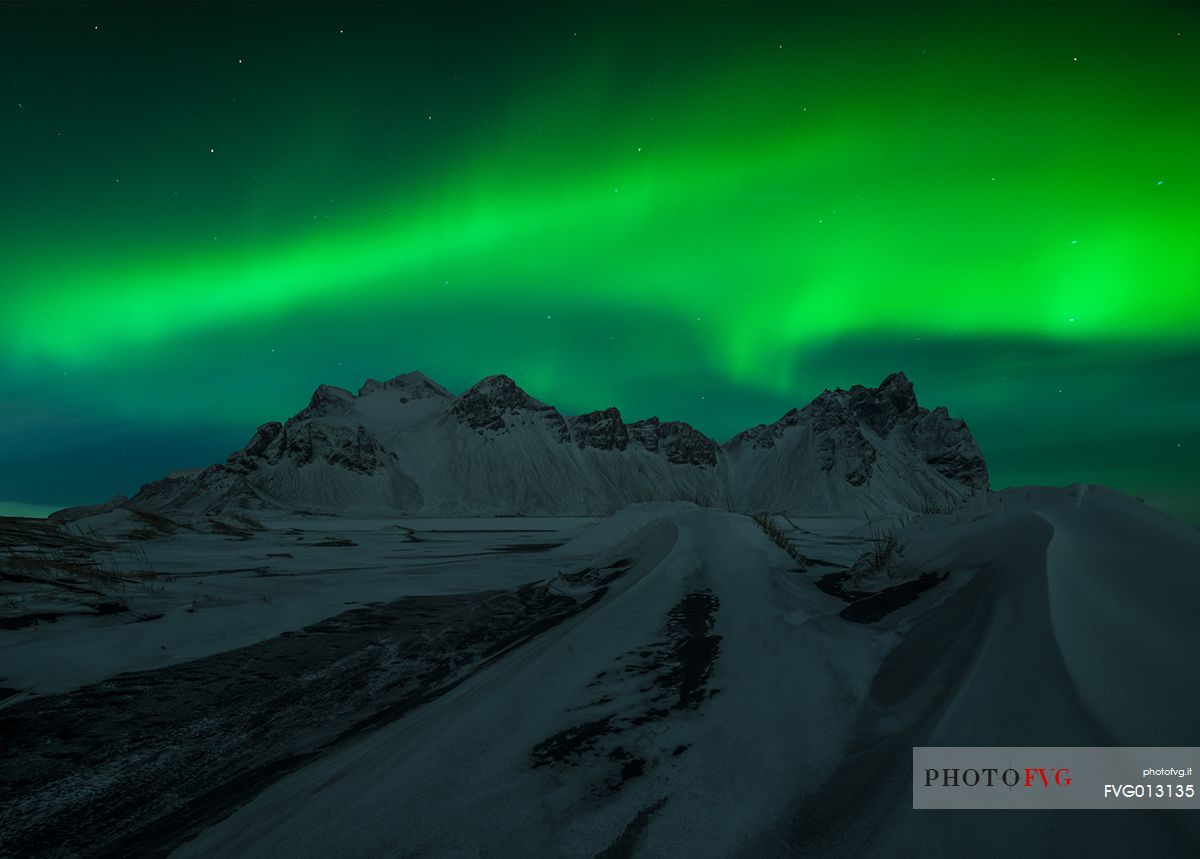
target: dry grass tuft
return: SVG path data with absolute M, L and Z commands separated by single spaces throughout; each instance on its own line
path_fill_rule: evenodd
M 798 563 L 801 572 L 806 572 L 809 564 L 809 559 L 798 550 L 792 542 L 774 521 L 772 516 L 764 512 L 759 512 L 751 518 L 767 536 L 773 542 L 782 549 Z
M 72 609 L 89 609 L 98 613 L 112 613 L 128 610 L 128 596 L 132 589 L 154 590 L 154 584 L 158 578 L 142 548 L 136 544 L 118 546 L 104 539 L 91 528 L 40 520 L 0 518 L 0 626 L 11 628 L 28 625 L 39 620 L 49 620 Z

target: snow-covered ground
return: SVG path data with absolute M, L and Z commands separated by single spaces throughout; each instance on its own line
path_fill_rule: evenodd
M 572 555 L 546 556 L 547 548 L 571 539 L 595 519 L 525 518 L 375 520 L 310 517 L 262 521 L 269 530 L 244 532 L 242 537 L 180 528 L 137 543 L 140 563 L 153 571 L 154 577 L 120 592 L 130 611 L 102 616 L 74 611 L 77 606 L 60 599 L 65 613 L 54 621 L 0 632 L 0 685 L 17 690 L 0 708 L 35 696 L 59 693 L 124 672 L 158 668 L 251 644 L 305 626 L 358 605 L 416 595 L 467 593 L 506 588 L 553 576 Z M 129 530 L 124 513 L 87 523 L 106 537 L 118 539 Z M 19 584 L 6 590 L 19 599 Z
M 634 572 L 620 580 L 597 607 L 567 622 L 416 714 L 287 779 L 183 850 L 183 855 L 270 853 L 324 855 L 337 850 L 351 821 L 361 853 L 486 853 L 497 850 L 528 855 L 589 855 L 609 845 L 640 812 L 668 796 L 643 838 L 647 856 L 703 844 L 715 855 L 734 849 L 786 807 L 790 788 L 835 766 L 846 725 L 840 713 L 859 698 L 890 636 L 844 624 L 829 612 L 841 604 L 814 588 L 745 516 L 693 508 L 646 526 L 610 552 L 635 558 Z M 728 796 L 755 796 L 755 803 L 728 804 Z M 303 822 L 286 811 L 299 803 L 306 809 Z M 395 828 L 395 808 L 405 808 L 403 829 Z M 713 637 L 711 653 L 699 643 Z
M 128 616 L 78 617 L 0 633 L 0 674 L 26 693 L 0 710 L 0 722 L 65 697 L 54 694 L 134 669 L 151 678 L 184 659 L 204 667 L 238 646 L 259 666 L 273 665 L 272 641 L 286 642 L 288 660 L 328 647 L 330 624 L 346 629 L 361 606 L 499 591 L 508 602 L 454 603 L 483 633 L 427 632 L 442 604 L 418 601 L 396 617 L 395 642 L 384 624 L 356 634 L 369 647 L 390 652 L 384 674 L 364 674 L 369 702 L 403 679 L 405 652 L 431 680 L 391 716 L 301 749 L 231 808 L 206 805 L 174 829 L 145 829 L 184 856 L 355 856 L 830 855 L 952 855 L 1099 855 L 1119 839 L 1160 855 L 1196 855 L 1200 826 L 1184 814 L 1124 813 L 912 812 L 909 784 L 913 745 L 1200 745 L 1195 677 L 1200 676 L 1200 533 L 1115 492 L 1079 487 L 1012 490 L 973 500 L 948 513 L 875 518 L 773 516 L 794 552 L 784 552 L 748 516 L 681 503 L 637 504 L 607 519 L 276 520 L 244 539 L 182 530 L 142 544 L 166 589 L 133 597 L 131 612 L 164 616 L 135 623 Z M 484 657 L 455 660 L 452 681 L 433 672 L 441 635 L 471 643 Z M 167 749 L 213 723 L 200 694 Z M 498 651 L 488 649 L 498 618 L 528 631 Z M 53 821 L 57 782 L 46 781 L 38 808 Z M 336 682 L 341 661 L 333 660 L 317 675 L 322 686 Z M 83 759 L 73 785 L 103 780 Z M 271 668 L 260 668 L 253 681 L 280 688 Z M 100 693 L 74 692 L 93 708 Z M 187 673 L 172 676 L 175 684 L 200 682 Z
M 1194 530 L 1172 526 L 1150 510 L 1108 535 L 1097 499 L 1080 506 L 1070 489 L 999 498 L 974 513 L 925 517 L 905 530 L 901 548 L 920 569 L 951 573 L 943 583 L 874 625 L 848 623 L 837 615 L 845 604 L 812 586 L 830 568 L 813 563 L 804 575 L 744 517 L 708 510 L 685 511 L 644 529 L 625 550 L 640 560 L 640 573 L 591 612 L 570 621 L 423 710 L 288 777 L 180 851 L 183 856 L 215 853 L 322 855 L 340 848 L 348 831 L 363 854 L 586 856 L 636 839 L 638 855 L 792 854 L 820 844 L 827 855 L 900 855 L 910 843 L 950 847 L 963 830 L 989 831 L 998 820 L 962 815 L 948 827 L 934 815 L 913 815 L 905 788 L 911 746 L 949 744 L 1187 744 L 1197 740 L 1195 685 L 1184 682 L 1164 688 L 1157 673 L 1194 678 L 1200 657 L 1195 624 L 1169 623 L 1170 649 L 1155 652 L 1156 640 L 1124 662 L 1157 659 L 1161 672 L 1104 677 L 1104 657 L 1086 656 L 1098 642 L 1062 628 L 1063 588 L 1128 605 L 1130 623 L 1174 620 L 1164 589 L 1195 604 L 1200 543 Z M 717 653 L 702 684 L 707 695 L 680 707 L 656 672 L 671 659 L 658 644 L 671 635 L 671 613 L 696 594 L 706 595 Z M 1195 842 L 1196 831 L 1150 819 L 1103 821 L 1084 834 L 1063 818 L 1043 816 L 1017 831 L 1037 830 L 1045 853 L 1130 832 L 1169 852 Z M 793 517 L 793 538 L 811 560 L 848 565 L 869 546 L 871 528 L 857 519 Z M 1106 636 L 1129 648 L 1119 612 L 1098 618 Z M 1140 547 L 1141 568 L 1105 551 L 1107 540 Z M 1023 842 L 1026 835 L 1012 835 L 978 851 L 999 854 Z M 1100 555 L 1079 554 L 1080 537 L 1100 541 Z M 1077 652 L 1092 671 L 1072 671 Z

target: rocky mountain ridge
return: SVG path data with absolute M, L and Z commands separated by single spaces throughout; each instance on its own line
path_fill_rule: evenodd
M 683 500 L 731 509 L 818 513 L 927 509 L 988 488 L 987 468 L 966 424 L 939 407 L 931 411 L 920 406 L 905 374 L 892 373 L 878 386 L 826 391 L 805 407 L 791 409 L 777 421 L 747 429 L 721 445 L 684 422 L 648 418 L 627 424 L 616 407 L 568 417 L 527 393 L 506 375 L 488 376 L 459 396 L 415 371 L 382 382 L 369 378 L 356 393 L 335 386 L 319 385 L 306 407 L 285 422 L 266 422 L 224 463 L 173 474 L 148 484 L 121 506 L 150 512 L 212 515 L 237 510 L 272 510 L 359 516 L 409 514 L 483 515 L 500 514 L 587 515 L 611 513 L 632 502 Z

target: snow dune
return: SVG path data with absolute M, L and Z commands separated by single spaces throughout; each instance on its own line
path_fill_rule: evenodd
M 1171 524 L 1162 513 L 1103 487 L 1077 485 L 1061 503 L 1038 505 L 1039 513 L 1055 530 L 1048 549 L 1048 593 L 1051 619 L 1061 654 L 1083 700 L 1108 732 L 1126 746 L 1179 745 L 1180 739 L 1200 735 L 1200 654 L 1196 632 L 1200 624 L 1200 530 Z
M 814 852 L 819 855 L 906 855 L 914 843 L 932 855 L 949 855 L 968 843 L 976 856 L 1109 855 L 1114 844 L 1135 844 L 1156 855 L 1195 855 L 1200 846 L 1200 824 L 1193 816 L 1159 812 L 912 812 L 909 802 L 912 746 L 1023 746 L 1198 745 L 1200 734 L 1194 715 L 1200 702 L 1200 630 L 1183 616 L 1200 596 L 1200 547 L 1194 530 L 1119 494 L 1105 491 L 1084 497 L 1074 488 L 1006 490 L 975 518 L 929 517 L 906 530 L 906 554 L 910 564 L 942 564 L 954 571 L 977 571 L 942 599 L 917 608 L 896 645 L 876 669 L 869 693 L 854 715 L 853 738 L 839 767 L 816 793 L 801 798 L 764 840 L 767 853 Z

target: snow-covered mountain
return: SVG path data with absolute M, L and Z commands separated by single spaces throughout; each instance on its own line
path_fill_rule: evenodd
M 891 374 L 878 388 L 827 391 L 803 409 L 793 409 L 776 422 L 744 431 L 722 446 L 686 423 L 650 418 L 627 424 L 615 407 L 571 417 L 529 395 L 505 375 L 489 376 L 458 396 L 416 371 L 385 381 L 368 380 L 356 393 L 322 384 L 307 407 L 286 422 L 261 425 L 247 444 L 221 464 L 172 474 L 142 487 L 126 506 L 146 511 L 212 514 L 240 510 L 287 510 L 354 515 L 409 513 L 466 514 L 608 514 L 633 502 L 686 501 L 744 511 L 851 512 L 952 507 L 964 495 L 987 489 L 987 468 L 964 421 L 951 419 L 943 407 L 930 411 L 918 406 L 911 384 L 903 374 Z
M 951 418 L 944 406 L 931 411 L 919 406 L 910 381 L 903 373 L 893 373 L 875 389 L 856 385 L 849 390 L 826 391 L 802 409 L 793 409 L 772 424 L 760 425 L 737 435 L 724 446 L 730 472 L 729 507 L 736 510 L 779 510 L 800 513 L 882 511 L 899 507 L 928 512 L 953 508 L 964 494 L 988 490 L 988 472 L 982 456 L 964 421 Z

